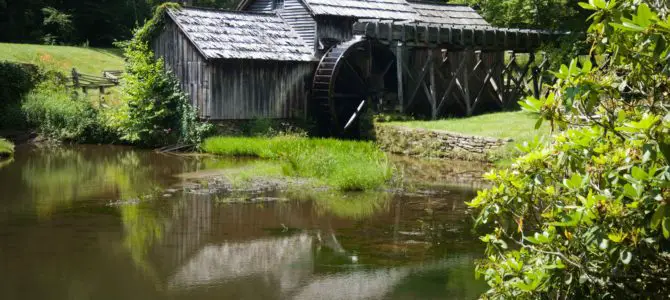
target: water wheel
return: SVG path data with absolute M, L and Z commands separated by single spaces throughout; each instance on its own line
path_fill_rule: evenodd
M 362 124 L 361 116 L 368 110 L 381 110 L 383 106 L 397 99 L 397 85 L 395 57 L 388 47 L 372 41 L 357 38 L 350 41 L 334 46 L 325 53 L 318 66 L 313 80 L 312 99 L 313 114 L 324 135 L 344 137 L 360 137 Z

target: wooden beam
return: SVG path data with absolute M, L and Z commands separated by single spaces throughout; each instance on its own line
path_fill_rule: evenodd
M 401 114 L 405 112 L 404 99 L 404 91 L 403 68 L 403 58 L 404 54 L 402 42 L 398 41 L 396 48 L 396 54 L 397 82 L 398 86 L 397 95 L 398 102 Z
M 411 89 L 411 93 L 409 94 L 408 101 L 409 101 L 406 107 L 406 108 L 412 105 L 415 99 L 417 93 L 420 87 L 422 87 L 422 83 L 424 82 L 425 77 L 428 72 L 428 65 L 430 62 L 430 60 L 427 60 L 424 64 L 419 75 L 414 81 L 415 82 L 415 86 Z M 405 69 L 408 74 L 409 79 L 410 78 L 414 78 L 411 76 L 411 72 L 409 69 L 406 65 L 407 64 L 403 64 L 403 68 Z M 423 84 L 423 85 L 425 89 L 425 84 Z
M 435 68 L 435 51 L 430 49 L 429 56 L 430 66 L 429 70 L 430 74 L 430 92 L 429 99 L 431 106 L 431 117 L 434 121 L 437 117 L 436 96 L 436 91 Z

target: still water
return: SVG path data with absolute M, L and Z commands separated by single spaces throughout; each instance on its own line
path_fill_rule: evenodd
M 436 187 L 411 193 L 341 194 L 324 193 L 308 196 L 291 194 L 286 201 L 233 204 L 220 201 L 225 195 L 196 193 L 183 188 L 183 180 L 177 174 L 198 171 L 222 165 L 212 158 L 174 156 L 127 148 L 106 146 L 79 146 L 37 149 L 19 146 L 13 162 L 0 165 L 0 299 L 475 299 L 486 287 L 474 278 L 473 263 L 482 253 L 481 245 L 472 233 L 463 202 L 470 199 L 476 192 L 470 188 Z

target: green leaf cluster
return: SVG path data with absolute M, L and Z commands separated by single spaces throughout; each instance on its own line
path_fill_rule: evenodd
M 493 187 L 482 191 L 468 204 L 476 213 L 476 225 L 485 232 L 482 240 L 487 244 L 486 259 L 478 263 L 477 272 L 486 279 L 490 287 L 484 298 L 544 299 L 619 298 L 670 298 L 670 207 L 670 69 L 670 23 L 667 18 L 667 5 L 656 1 L 610 0 L 592 0 L 580 6 L 593 11 L 588 37 L 593 57 L 606 57 L 606 62 L 596 66 L 593 62 L 575 60 L 553 72 L 557 80 L 546 97 L 526 99 L 520 103 L 523 109 L 541 114 L 540 122 L 549 122 L 554 130 L 552 142 L 534 147 L 521 147 L 527 152 L 509 168 L 492 171 L 486 175 Z
M 166 3 L 157 8 L 154 17 L 142 27 L 136 30 L 134 38 L 130 41 L 124 44 L 126 63 L 126 68 L 122 81 L 122 104 L 107 114 L 108 123 L 119 132 L 121 139 L 127 142 L 147 146 L 158 146 L 174 144 L 190 144 L 195 146 L 199 145 L 204 134 L 210 129 L 210 125 L 200 121 L 198 117 L 196 108 L 191 105 L 188 97 L 181 89 L 177 78 L 166 66 L 162 58 L 157 59 L 148 44 L 163 27 L 167 9 L 179 9 L 178 3 Z

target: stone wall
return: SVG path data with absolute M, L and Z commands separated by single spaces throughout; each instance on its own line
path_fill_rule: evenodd
M 489 153 L 493 150 L 507 144 L 510 140 L 473 136 L 444 131 L 401 127 L 381 124 L 375 126 L 376 141 L 383 150 L 396 154 L 414 156 L 447 158 L 452 159 L 478 160 L 489 161 Z

